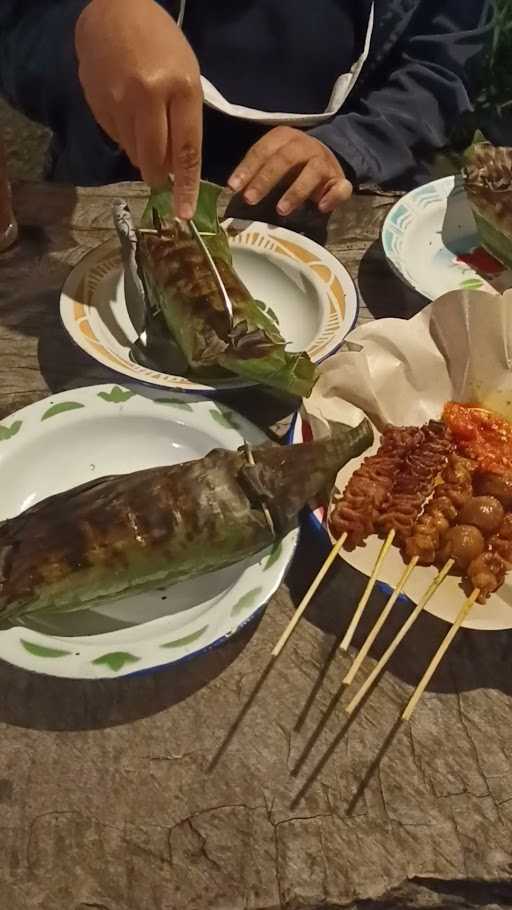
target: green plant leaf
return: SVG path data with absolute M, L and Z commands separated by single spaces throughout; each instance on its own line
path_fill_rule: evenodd
M 41 421 L 44 421 L 57 415 L 65 412 L 74 410 L 79 409 L 85 407 L 82 403 L 70 401 L 68 402 L 62 402 L 54 405 L 49 408 L 42 416 Z
M 141 659 L 127 652 L 110 652 L 94 660 L 92 664 L 99 665 L 105 665 L 114 672 L 118 672 L 127 664 L 132 664 L 137 662 Z
M 99 392 L 97 396 L 107 402 L 122 403 L 132 398 L 135 394 L 133 391 L 123 389 L 118 386 L 114 386 L 110 392 Z
M 464 281 L 460 283 L 460 289 L 477 289 L 483 287 L 483 282 L 479 279 L 475 278 L 471 278 Z
M 254 604 L 262 589 L 260 586 L 244 594 L 233 607 L 231 611 L 231 616 L 239 615 L 242 612 L 249 610 Z
M 155 403 L 165 405 L 186 411 L 194 411 L 191 405 L 185 402 L 183 402 L 175 398 L 159 398 L 155 399 Z
M 150 310 L 161 313 L 167 326 L 168 333 L 178 346 L 192 370 L 216 367 L 247 380 L 268 386 L 286 395 L 300 398 L 309 396 L 317 376 L 317 370 L 306 353 L 288 352 L 275 318 L 242 287 L 236 292 L 235 299 L 240 337 L 207 359 L 211 348 L 215 349 L 217 333 L 212 324 L 212 312 L 209 307 L 206 312 L 190 306 L 190 302 L 174 279 L 162 282 L 158 276 L 157 264 L 163 252 L 150 248 L 140 232 L 138 242 L 138 264 L 146 291 L 147 304 Z M 217 206 L 219 187 L 202 181 L 194 223 L 203 237 L 214 260 L 225 264 L 227 273 L 233 273 L 233 264 L 228 238 L 218 221 Z M 169 185 L 151 193 L 145 215 L 145 223 L 151 224 L 153 210 L 157 210 L 164 229 L 170 226 L 169 218 L 173 213 L 172 189 Z
M 0 424 L 0 441 L 4 441 L 13 437 L 18 433 L 22 425 L 22 421 L 16 421 L 8 427 Z
M 217 205 L 219 196 L 222 191 L 221 186 L 201 180 L 196 211 L 193 221 L 200 234 L 216 234 L 218 230 L 218 222 Z M 169 180 L 165 186 L 151 190 L 146 208 L 142 217 L 142 224 L 146 227 L 153 228 L 153 221 L 152 212 L 155 208 L 163 224 L 174 218 L 174 208 L 172 190 Z
M 277 316 L 274 310 L 270 307 L 268 307 L 266 312 L 269 317 L 277 324 L 275 325 L 279 325 L 279 321 Z
M 190 644 L 202 636 L 204 632 L 208 629 L 208 625 L 207 625 L 188 635 L 178 639 L 163 644 L 159 647 L 166 648 L 178 648 Z
M 34 656 L 42 658 L 56 658 L 66 656 L 70 654 L 70 651 L 45 647 L 39 644 L 22 639 L 20 639 L 22 645 L 27 652 Z
M 280 557 L 282 552 L 282 540 L 278 540 L 274 545 L 264 566 L 263 571 L 268 570 L 271 566 L 275 564 Z
M 220 425 L 226 428 L 239 431 L 239 427 L 231 411 L 214 408 L 210 408 L 210 413 L 213 419 Z

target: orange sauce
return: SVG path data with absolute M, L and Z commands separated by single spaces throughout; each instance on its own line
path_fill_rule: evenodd
M 459 449 L 464 455 L 475 460 L 478 464 L 481 471 L 503 474 L 512 472 L 512 423 L 495 413 L 476 405 L 448 402 L 444 407 L 443 420 L 451 431 Z

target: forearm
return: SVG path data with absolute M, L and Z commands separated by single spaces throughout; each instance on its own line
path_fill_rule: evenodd
M 461 115 L 470 109 L 474 75 L 490 34 L 491 10 L 487 2 L 460 7 L 459 0 L 445 0 L 437 3 L 437 14 L 429 9 L 419 17 L 403 40 L 400 55 L 392 71 L 381 76 L 383 86 L 368 90 L 346 114 L 342 112 L 328 124 L 313 130 L 313 134 L 352 166 L 358 183 L 390 184 L 403 185 L 418 183 L 428 175 L 422 161 L 433 151 L 447 144 L 451 130 Z

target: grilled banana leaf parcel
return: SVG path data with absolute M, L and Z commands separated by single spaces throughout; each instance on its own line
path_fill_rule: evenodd
M 486 141 L 476 141 L 466 153 L 465 161 L 464 178 L 466 191 L 474 215 L 482 246 L 505 266 L 512 268 L 512 148 L 496 147 Z
M 308 500 L 332 484 L 340 467 L 361 453 L 373 442 L 371 426 L 365 419 L 358 427 L 340 432 L 326 440 L 287 447 L 269 444 L 236 452 L 215 449 L 200 460 L 102 479 L 48 498 L 17 517 L 0 524 L 0 619 L 15 622 L 40 611 L 63 612 L 84 609 L 95 603 L 197 576 L 235 563 L 266 548 L 295 525 L 298 513 Z
M 137 263 L 154 327 L 159 325 L 178 346 L 192 371 L 218 368 L 294 396 L 308 397 L 316 379 L 316 369 L 306 353 L 289 353 L 272 310 L 254 299 L 234 271 L 227 235 L 219 224 L 217 206 L 220 187 L 202 181 L 197 212 L 194 222 L 215 263 L 230 298 L 233 310 L 233 325 L 229 323 L 223 298 L 210 263 L 187 224 L 174 218 L 171 187 L 151 195 L 144 218 L 145 228 L 137 231 Z

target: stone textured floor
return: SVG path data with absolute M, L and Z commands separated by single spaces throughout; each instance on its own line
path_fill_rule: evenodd
M 49 139 L 48 132 L 44 129 L 11 109 L 4 101 L 0 98 L 0 134 L 3 138 L 7 151 L 8 171 L 11 179 L 39 179 L 43 176 L 44 161 Z

